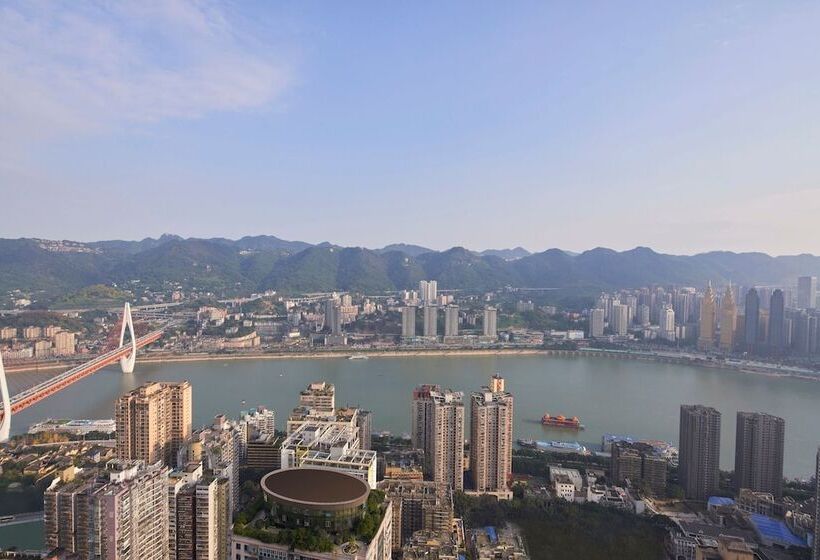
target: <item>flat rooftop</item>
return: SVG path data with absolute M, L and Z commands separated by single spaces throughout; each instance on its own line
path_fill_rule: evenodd
M 261 481 L 262 490 L 275 501 L 315 507 L 319 509 L 331 509 L 361 505 L 366 501 L 369 491 L 369 486 L 359 478 L 334 469 L 311 467 L 299 467 L 274 471 L 264 476 Z

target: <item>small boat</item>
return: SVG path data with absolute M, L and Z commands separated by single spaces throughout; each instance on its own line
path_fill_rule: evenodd
M 348 357 L 349 360 L 365 360 L 369 359 L 369 357 L 365 355 L 361 354 L 354 354 Z
M 568 418 L 562 415 L 552 416 L 548 413 L 545 413 L 541 420 L 542 425 L 550 427 L 563 428 L 579 430 L 583 430 L 585 427 L 580 421 L 577 416 L 570 418 Z

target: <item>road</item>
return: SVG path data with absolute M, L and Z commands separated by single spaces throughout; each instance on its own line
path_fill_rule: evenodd
M 37 512 L 30 512 L 11 515 L 12 516 L 0 516 L 4 520 L 0 520 L 0 527 L 4 527 L 35 522 L 43 520 L 44 513 L 42 510 Z M 5 520 L 6 517 L 10 517 L 13 519 Z

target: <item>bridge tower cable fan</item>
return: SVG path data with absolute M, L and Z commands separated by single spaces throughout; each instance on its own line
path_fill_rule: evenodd
M 123 373 L 128 374 L 133 373 L 135 365 L 137 349 L 137 338 L 135 334 L 131 312 L 130 305 L 127 301 L 124 306 L 123 317 L 119 346 L 120 349 L 124 347 L 126 328 L 128 329 L 131 339 L 131 351 L 129 355 L 120 358 L 120 364 Z

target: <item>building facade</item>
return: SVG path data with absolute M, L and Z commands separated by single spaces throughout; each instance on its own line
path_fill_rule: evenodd
M 735 478 L 736 490 L 747 489 L 757 492 L 768 492 L 778 498 L 782 497 L 785 427 L 785 422 L 783 418 L 763 413 L 747 412 L 738 411 L 737 415 L 735 457 Z
M 715 295 L 710 282 L 709 283 L 700 304 L 699 332 L 698 337 L 697 346 L 699 350 L 706 351 L 711 350 L 714 345 L 715 336 L 716 306 Z
M 514 397 L 504 388 L 504 379 L 497 374 L 491 378 L 489 385 L 471 394 L 470 467 L 475 491 L 480 492 L 508 494 L 508 479 L 512 472 Z
M 464 449 L 464 410 L 463 393 L 447 389 L 442 391 L 440 387 L 435 385 L 423 385 L 414 389 L 412 406 L 411 435 L 414 446 L 424 451 L 426 473 L 436 482 L 448 484 L 455 491 L 463 491 Z
M 416 336 L 416 306 L 407 306 L 402 308 L 402 338 L 412 338 Z
M 729 353 L 733 351 L 735 346 L 735 339 L 737 327 L 737 308 L 734 297 L 734 292 L 731 285 L 727 285 L 724 295 L 721 302 L 719 347 L 722 352 Z
M 190 437 L 192 432 L 192 389 L 188 380 L 177 383 L 148 383 L 118 398 L 115 405 L 116 443 L 117 457 L 122 460 L 138 460 L 151 464 L 161 461 L 170 466 L 176 465 L 176 456 L 184 441 Z
M 679 481 L 684 490 L 686 498 L 701 501 L 705 501 L 717 492 L 719 481 L 721 414 L 716 409 L 699 405 L 680 405 L 679 459 Z
M 483 336 L 493 338 L 497 337 L 497 308 L 488 306 L 483 310 Z

